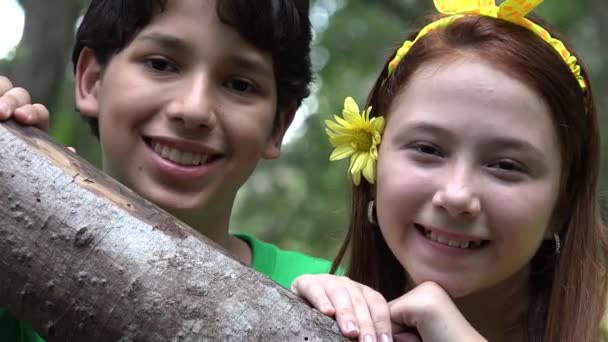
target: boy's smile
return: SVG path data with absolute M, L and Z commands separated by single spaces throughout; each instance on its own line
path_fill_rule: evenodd
M 108 64 L 102 68 L 89 51 L 83 51 L 78 68 L 77 105 L 82 114 L 98 117 L 104 170 L 118 180 L 195 228 L 203 226 L 206 236 L 213 230 L 227 232 L 228 221 L 236 192 L 253 171 L 259 158 L 278 158 L 282 135 L 286 128 L 276 124 L 277 98 L 273 61 L 270 53 L 259 50 L 242 38 L 233 28 L 222 23 L 217 16 L 215 1 L 181 0 L 167 2 L 167 7 L 136 35 L 131 43 L 111 58 Z
M 192 141 L 175 138 L 161 137 L 145 137 L 144 140 L 153 154 L 152 158 L 158 163 L 157 167 L 162 171 L 166 173 L 168 177 L 175 177 L 177 182 L 182 181 L 193 180 L 204 175 L 215 162 L 222 158 L 222 154 L 219 149 L 209 145 L 199 143 Z

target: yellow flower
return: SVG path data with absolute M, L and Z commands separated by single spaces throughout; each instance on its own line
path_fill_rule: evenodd
M 327 120 L 325 122 L 327 126 L 326 131 L 329 137 L 329 141 L 335 148 L 330 157 L 330 161 L 340 160 L 351 156 L 349 168 L 354 184 L 359 186 L 361 178 L 361 173 L 369 183 L 373 184 L 375 180 L 376 163 L 378 156 L 378 152 L 377 148 L 381 141 L 381 135 L 384 129 L 384 117 L 379 117 L 369 118 L 371 107 L 360 113 L 359 108 L 355 101 L 350 97 L 345 99 L 343 113 L 342 114 L 343 118 L 334 115 L 335 122 Z

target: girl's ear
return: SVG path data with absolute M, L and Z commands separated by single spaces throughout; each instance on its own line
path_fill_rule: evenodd
M 97 59 L 94 55 L 92 50 L 85 47 L 81 51 L 77 62 L 75 80 L 76 84 L 75 91 L 75 95 L 76 109 L 83 115 L 90 117 L 98 117 L 98 97 L 99 87 L 101 80 L 102 72 L 102 68 Z
M 267 159 L 276 159 L 280 157 L 282 143 L 286 132 L 293 120 L 297 107 L 295 103 L 294 103 L 285 110 L 281 112 L 277 113 L 277 117 L 275 120 L 274 126 L 270 136 L 267 142 L 266 147 L 263 153 L 262 158 Z

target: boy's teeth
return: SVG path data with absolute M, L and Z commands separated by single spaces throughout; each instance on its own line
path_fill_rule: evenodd
M 466 249 L 479 247 L 481 245 L 481 241 L 464 241 L 450 240 L 443 236 L 438 235 L 433 231 L 425 230 L 425 235 L 428 239 L 451 247 L 458 248 Z
M 192 166 L 197 166 L 202 164 L 206 162 L 209 156 L 198 153 L 184 152 L 176 149 L 159 143 L 153 143 L 153 148 L 155 152 L 164 158 L 181 165 Z

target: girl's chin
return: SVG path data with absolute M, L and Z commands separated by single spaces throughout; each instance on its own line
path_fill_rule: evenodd
M 442 279 L 435 277 L 420 277 L 419 279 L 415 279 L 411 282 L 416 286 L 421 284 L 425 282 L 433 282 L 440 286 L 452 299 L 457 299 L 465 297 L 473 293 L 475 290 L 468 287 L 465 287 L 463 283 L 455 279 Z

